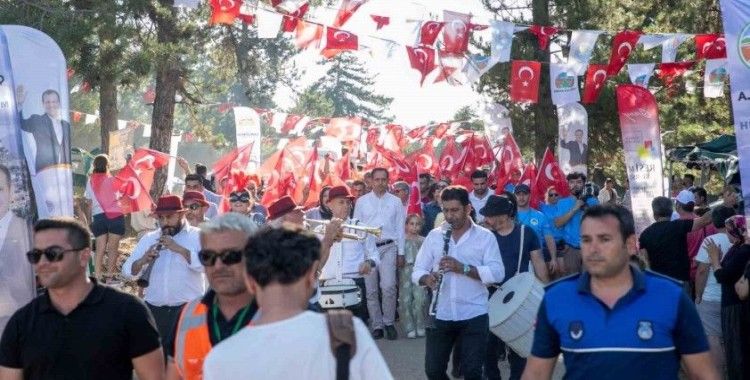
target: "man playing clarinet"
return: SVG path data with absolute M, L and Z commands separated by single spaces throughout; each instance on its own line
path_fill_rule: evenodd
M 430 379 L 448 379 L 446 371 L 450 354 L 456 340 L 461 339 L 461 365 L 465 380 L 481 379 L 488 332 L 488 292 L 486 285 L 503 281 L 505 273 L 497 241 L 490 231 L 474 223 L 470 218 L 471 208 L 468 192 L 463 186 L 450 186 L 443 190 L 441 196 L 443 213 L 449 228 L 436 228 L 428 234 L 416 258 L 412 275 L 413 283 L 433 288 L 435 326 L 427 330 L 425 365 L 426 376 Z

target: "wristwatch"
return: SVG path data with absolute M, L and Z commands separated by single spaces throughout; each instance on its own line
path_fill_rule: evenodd
M 373 269 L 377 266 L 376 265 L 373 259 L 368 259 L 364 261 L 369 264 L 372 269 Z
M 463 267 L 463 274 L 468 276 L 469 273 L 471 268 L 469 264 L 464 264 Z

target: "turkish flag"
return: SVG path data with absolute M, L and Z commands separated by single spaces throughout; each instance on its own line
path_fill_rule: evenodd
M 422 25 L 420 29 L 420 45 L 433 45 L 440 33 L 445 23 L 436 21 L 425 21 Z
M 726 58 L 726 44 L 724 36 L 720 34 L 698 34 L 695 36 L 696 50 L 696 60 L 707 59 L 717 59 Z
M 421 149 L 414 151 L 407 156 L 407 160 L 415 163 L 420 172 L 427 173 L 434 173 L 438 172 L 439 164 L 438 166 L 438 161 L 435 157 L 433 145 L 433 137 L 431 136 L 423 141 Z
M 532 191 L 540 201 L 544 199 L 548 188 L 553 185 L 560 197 L 566 197 L 570 194 L 565 175 L 559 165 L 558 161 L 555 157 L 551 149 L 547 148 L 545 151 L 541 164 L 540 164 L 534 186 L 532 187 Z
M 398 180 L 402 180 L 408 183 L 418 181 L 417 168 L 413 162 L 408 162 L 400 153 L 378 146 L 375 148 L 382 156 L 385 160 L 389 162 L 391 166 L 393 177 Z
M 366 145 L 372 147 L 378 144 L 379 139 L 380 135 L 380 130 L 376 127 L 371 127 L 367 129 L 366 141 Z
M 686 71 L 692 69 L 696 62 L 673 62 L 671 63 L 662 63 L 657 66 L 659 70 L 657 74 L 662 81 L 666 87 L 670 88 L 676 78 L 683 75 Z
M 361 6 L 365 4 L 369 0 L 343 0 L 341 4 L 340 8 L 335 18 L 333 25 L 335 27 L 340 27 L 344 25 L 349 19 Z
M 299 180 L 295 184 L 294 192 L 292 197 L 298 205 L 301 205 L 306 208 L 313 207 L 319 202 L 319 197 L 322 186 L 323 179 L 320 174 L 319 161 L 317 146 L 315 146 L 312 151 L 304 168 L 298 176 Z
M 445 140 L 445 144 L 441 153 L 438 168 L 438 172 L 434 174 L 436 178 L 453 178 L 457 172 L 461 169 L 459 165 L 462 152 L 458 150 L 455 144 L 455 139 L 452 135 Z
M 359 50 L 358 36 L 354 34 L 336 28 L 326 27 L 326 46 L 322 53 L 326 58 L 330 58 L 345 50 Z
M 328 124 L 324 129 L 325 135 L 335 137 L 341 141 L 359 141 L 362 133 L 362 119 L 358 117 L 341 117 L 339 118 L 331 118 Z
M 511 76 L 510 80 L 511 92 L 511 101 L 522 103 L 538 103 L 541 62 L 532 61 L 525 61 L 513 60 L 511 67 Z
M 250 143 L 234 149 L 223 156 L 213 165 L 212 171 L 218 187 L 221 187 L 222 180 L 228 177 L 232 169 L 243 171 L 246 169 L 250 161 L 250 155 L 252 151 L 253 143 Z
M 350 152 L 347 152 L 338 162 L 335 166 L 334 170 L 338 177 L 344 180 L 348 180 L 352 178 L 351 171 L 351 165 Z
M 441 138 L 447 133 L 450 128 L 450 124 L 448 123 L 441 123 L 436 126 L 434 131 L 433 134 L 436 138 L 440 139 Z
M 124 214 L 130 213 L 135 211 L 150 210 L 153 204 L 152 200 L 149 193 L 152 186 L 156 169 L 166 166 L 169 162 L 170 158 L 168 154 L 153 150 L 144 148 L 138 148 L 134 153 L 131 159 L 127 164 L 112 180 L 113 189 L 115 189 L 115 197 L 119 199 L 120 205 Z
M 294 32 L 297 28 L 298 24 L 303 18 L 309 10 L 309 3 L 305 1 L 300 7 L 296 8 L 293 12 L 289 13 L 283 17 L 282 22 L 281 28 L 283 32 Z
M 476 161 L 476 166 L 479 167 L 493 163 L 495 159 L 492 148 L 486 137 L 476 135 L 472 132 L 469 138 L 463 142 L 463 146 L 470 149 L 474 160 Z
M 428 47 L 416 47 L 406 46 L 407 52 L 410 62 L 412 68 L 418 70 L 422 75 L 420 85 L 423 85 L 426 76 L 436 68 L 435 61 L 435 50 Z
M 299 167 L 289 162 L 294 160 L 289 156 L 290 154 L 286 147 L 281 150 L 274 167 L 267 182 L 266 190 L 260 202 L 266 207 L 269 207 L 271 203 L 285 195 L 293 195 L 293 191 L 296 186 L 296 180 L 292 168 Z
M 554 27 L 550 26 L 533 25 L 529 27 L 529 31 L 537 37 L 540 49 L 543 50 L 547 50 L 548 43 L 551 37 L 558 33 L 558 29 Z
M 386 134 L 384 137 L 382 145 L 384 148 L 399 152 L 406 146 L 407 140 L 404 135 L 403 126 L 395 124 L 389 124 L 385 126 Z
M 237 17 L 244 23 L 250 25 L 254 24 L 255 19 L 255 15 L 253 12 L 253 5 L 249 2 L 243 2 L 243 3 L 240 7 Z
M 498 161 L 502 167 L 502 172 L 508 174 L 515 170 L 520 171 L 523 167 L 523 161 L 520 149 L 511 134 L 507 134 L 505 138 L 502 146 L 497 155 Z
M 390 23 L 390 17 L 386 16 L 375 15 L 371 15 L 372 20 L 376 23 L 376 30 L 380 30 L 385 26 L 389 25 Z
M 445 10 L 444 13 L 443 41 L 444 45 L 443 49 L 448 53 L 459 54 L 463 54 L 467 51 L 470 33 L 470 25 L 471 15 L 455 12 Z
M 210 0 L 210 5 L 212 9 L 211 17 L 209 21 L 209 25 L 223 24 L 232 25 L 235 19 L 239 14 L 242 4 L 242 0 Z
M 417 127 L 412 129 L 407 132 L 407 136 L 411 139 L 419 139 L 424 137 L 429 130 L 429 126 L 420 126 L 422 127 Z
M 418 215 L 422 215 L 421 193 L 420 192 L 419 182 L 417 181 L 412 182 L 409 194 L 409 198 L 407 208 L 407 216 L 414 214 Z
M 297 48 L 301 49 L 314 48 L 318 47 L 323 34 L 323 27 L 322 25 L 310 23 L 299 19 L 296 29 L 296 33 L 295 44 Z
M 627 61 L 629 56 L 639 40 L 641 33 L 637 31 L 625 30 L 618 33 L 613 37 L 612 44 L 612 49 L 607 71 L 608 76 L 614 76 L 618 74 Z
M 590 64 L 587 70 L 582 101 L 583 104 L 588 104 L 595 103 L 606 83 L 607 77 L 607 69 L 608 65 L 600 64 Z

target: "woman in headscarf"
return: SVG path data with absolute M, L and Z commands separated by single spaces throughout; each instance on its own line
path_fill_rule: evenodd
M 319 196 L 319 205 L 309 210 L 305 213 L 305 218 L 313 220 L 328 220 L 332 219 L 332 211 L 325 205 L 328 201 L 328 194 L 331 187 L 329 186 L 324 186 L 321 190 Z
M 736 215 L 727 219 L 725 223 L 726 232 L 732 245 L 721 260 L 721 249 L 711 241 L 706 243 L 716 279 L 722 286 L 721 305 L 721 311 L 722 333 L 724 340 L 727 373 L 728 379 L 750 379 L 750 309 L 747 301 L 742 301 L 735 290 L 735 285 L 743 275 L 746 266 L 750 258 L 750 245 L 746 244 L 747 228 L 745 215 Z

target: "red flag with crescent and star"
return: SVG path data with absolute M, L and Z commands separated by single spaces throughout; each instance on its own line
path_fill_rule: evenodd
M 635 48 L 641 34 L 639 31 L 625 30 L 618 33 L 613 37 L 612 44 L 612 49 L 607 71 L 608 76 L 614 76 L 618 74 L 627 61 L 629 56 Z
M 131 159 L 127 164 L 112 180 L 113 189 L 115 189 L 115 197 L 119 200 L 122 211 L 125 214 L 137 211 L 150 210 L 153 204 L 152 200 L 149 193 L 153 182 L 156 169 L 166 166 L 169 162 L 170 157 L 168 154 L 153 150 L 144 148 L 136 149 Z
M 433 143 L 434 138 L 432 135 L 421 141 L 422 147 L 419 149 L 414 151 L 407 156 L 407 160 L 415 163 L 420 172 L 425 173 L 436 173 L 438 170 L 438 161 L 435 157 Z
M 565 197 L 569 195 L 569 189 L 565 177 L 565 175 L 559 165 L 558 161 L 555 157 L 551 149 L 547 148 L 545 151 L 541 164 L 539 166 L 537 174 L 532 191 L 538 200 L 545 200 L 545 193 L 550 186 L 554 186 L 560 197 Z
M 242 4 L 242 0 L 211 0 L 209 3 L 212 9 L 211 17 L 208 24 L 212 25 L 221 24 L 232 25 L 235 19 L 239 14 Z
M 360 7 L 365 4 L 369 0 L 343 0 L 341 4 L 340 8 L 335 18 L 333 25 L 335 27 L 339 27 L 343 26 Z
M 456 146 L 454 136 L 447 136 L 443 149 L 441 153 L 437 172 L 434 173 L 436 178 L 453 178 L 461 170 L 460 161 L 462 153 Z
M 557 28 L 550 26 L 533 25 L 529 27 L 529 31 L 537 37 L 540 49 L 543 50 L 547 50 L 547 48 L 550 38 L 556 34 L 557 34 L 558 30 Z
M 687 62 L 680 62 L 662 63 L 658 65 L 659 70 L 657 74 L 667 88 L 668 90 L 668 94 L 673 95 L 673 91 L 672 87 L 673 83 L 676 78 L 685 74 L 688 70 L 692 69 L 696 62 L 689 61 Z
M 424 21 L 420 29 L 420 44 L 432 46 L 437 39 L 445 23 L 436 21 Z
M 414 162 L 410 162 L 398 152 L 387 149 L 380 146 L 376 146 L 375 149 L 390 165 L 390 169 L 389 171 L 393 178 L 397 180 L 402 180 L 408 183 L 418 181 L 417 167 Z
M 607 65 L 601 64 L 590 64 L 587 70 L 586 77 L 582 99 L 582 104 L 590 104 L 595 103 L 606 83 L 607 77 Z
M 443 48 L 447 53 L 458 54 L 463 54 L 467 51 L 471 29 L 470 28 L 472 15 L 445 10 L 443 18 L 444 19 L 443 34 Z
M 541 62 L 529 61 L 513 60 L 511 67 L 511 76 L 510 80 L 511 92 L 511 100 L 520 103 L 538 103 Z
M 390 23 L 390 17 L 386 16 L 371 14 L 373 15 L 370 15 L 372 19 L 376 24 L 376 30 L 380 30 L 384 27 L 389 25 Z
M 435 59 L 435 50 L 428 47 L 416 47 L 406 46 L 408 56 L 410 61 L 411 67 L 419 71 L 422 75 L 420 85 L 423 85 L 424 81 L 428 74 L 436 68 Z
M 717 59 L 726 58 L 726 44 L 724 36 L 720 34 L 698 34 L 695 36 L 696 52 L 696 60 L 707 59 Z
M 299 21 L 301 21 L 309 9 L 309 3 L 305 1 L 300 7 L 293 11 L 283 16 L 281 28 L 283 32 L 294 32 L 297 28 Z
M 358 50 L 359 46 L 357 35 L 339 29 L 328 27 L 326 30 L 326 45 L 321 54 L 329 59 L 339 53 L 345 50 Z

